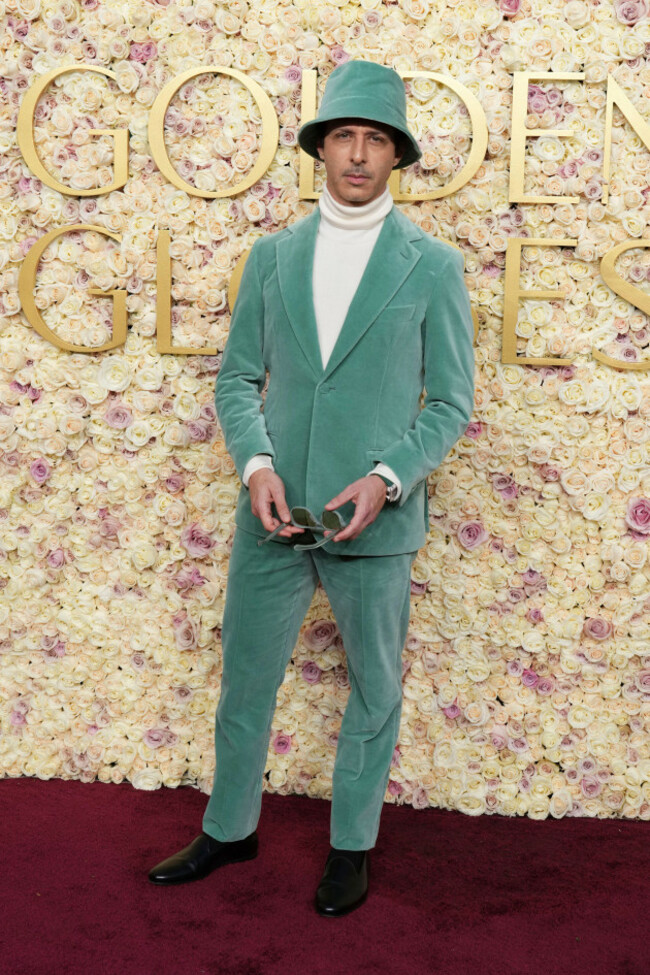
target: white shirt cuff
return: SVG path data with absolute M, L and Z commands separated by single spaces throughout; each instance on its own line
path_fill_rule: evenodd
M 271 455 L 263 453 L 254 454 L 247 463 L 242 474 L 242 483 L 248 488 L 248 482 L 251 474 L 258 469 L 267 468 L 274 471 L 273 463 Z
M 369 474 L 374 473 L 381 474 L 393 481 L 397 485 L 398 489 L 397 499 L 401 494 L 401 483 L 399 479 L 392 469 L 386 465 L 380 462 L 377 462 L 371 471 L 368 472 Z

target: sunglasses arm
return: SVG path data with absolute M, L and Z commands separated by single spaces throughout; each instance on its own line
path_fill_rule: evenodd
M 269 541 L 273 539 L 282 529 L 287 527 L 287 523 L 283 522 L 279 522 L 281 523 L 270 533 L 263 539 L 259 540 L 257 544 L 260 546 Z

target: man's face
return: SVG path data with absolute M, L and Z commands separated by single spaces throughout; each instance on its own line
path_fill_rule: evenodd
M 358 119 L 344 119 L 328 123 L 322 146 L 318 147 L 319 157 L 324 161 L 327 175 L 327 187 L 333 198 L 342 205 L 359 206 L 370 202 L 382 194 L 393 167 L 398 163 L 401 157 L 397 152 L 393 131 L 390 127 Z

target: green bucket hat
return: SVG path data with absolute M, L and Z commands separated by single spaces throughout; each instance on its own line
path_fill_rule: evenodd
M 394 168 L 399 169 L 408 166 L 421 157 L 421 152 L 414 137 L 408 129 L 406 115 L 406 95 L 403 81 L 395 70 L 370 61 L 350 60 L 334 69 L 327 81 L 317 118 L 302 125 L 298 133 L 298 141 L 301 148 L 312 157 L 319 159 L 317 144 L 321 127 L 324 122 L 347 118 L 356 118 L 391 126 L 406 137 L 407 145 L 401 160 Z

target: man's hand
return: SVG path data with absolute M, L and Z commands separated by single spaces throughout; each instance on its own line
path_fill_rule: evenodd
M 252 514 L 260 519 L 265 529 L 270 533 L 281 523 L 272 513 L 271 505 L 274 504 L 282 522 L 288 522 L 287 527 L 281 530 L 278 535 L 287 537 L 296 533 L 302 533 L 303 529 L 290 524 L 290 512 L 286 502 L 284 484 L 278 474 L 268 468 L 262 468 L 253 472 L 250 477 L 248 483 L 250 494 Z
M 374 474 L 370 474 L 353 482 L 326 504 L 324 508 L 329 509 L 338 507 L 348 501 L 352 501 L 355 505 L 355 513 L 350 523 L 333 537 L 334 542 L 357 538 L 362 531 L 376 519 L 386 500 L 386 486 L 382 478 Z

